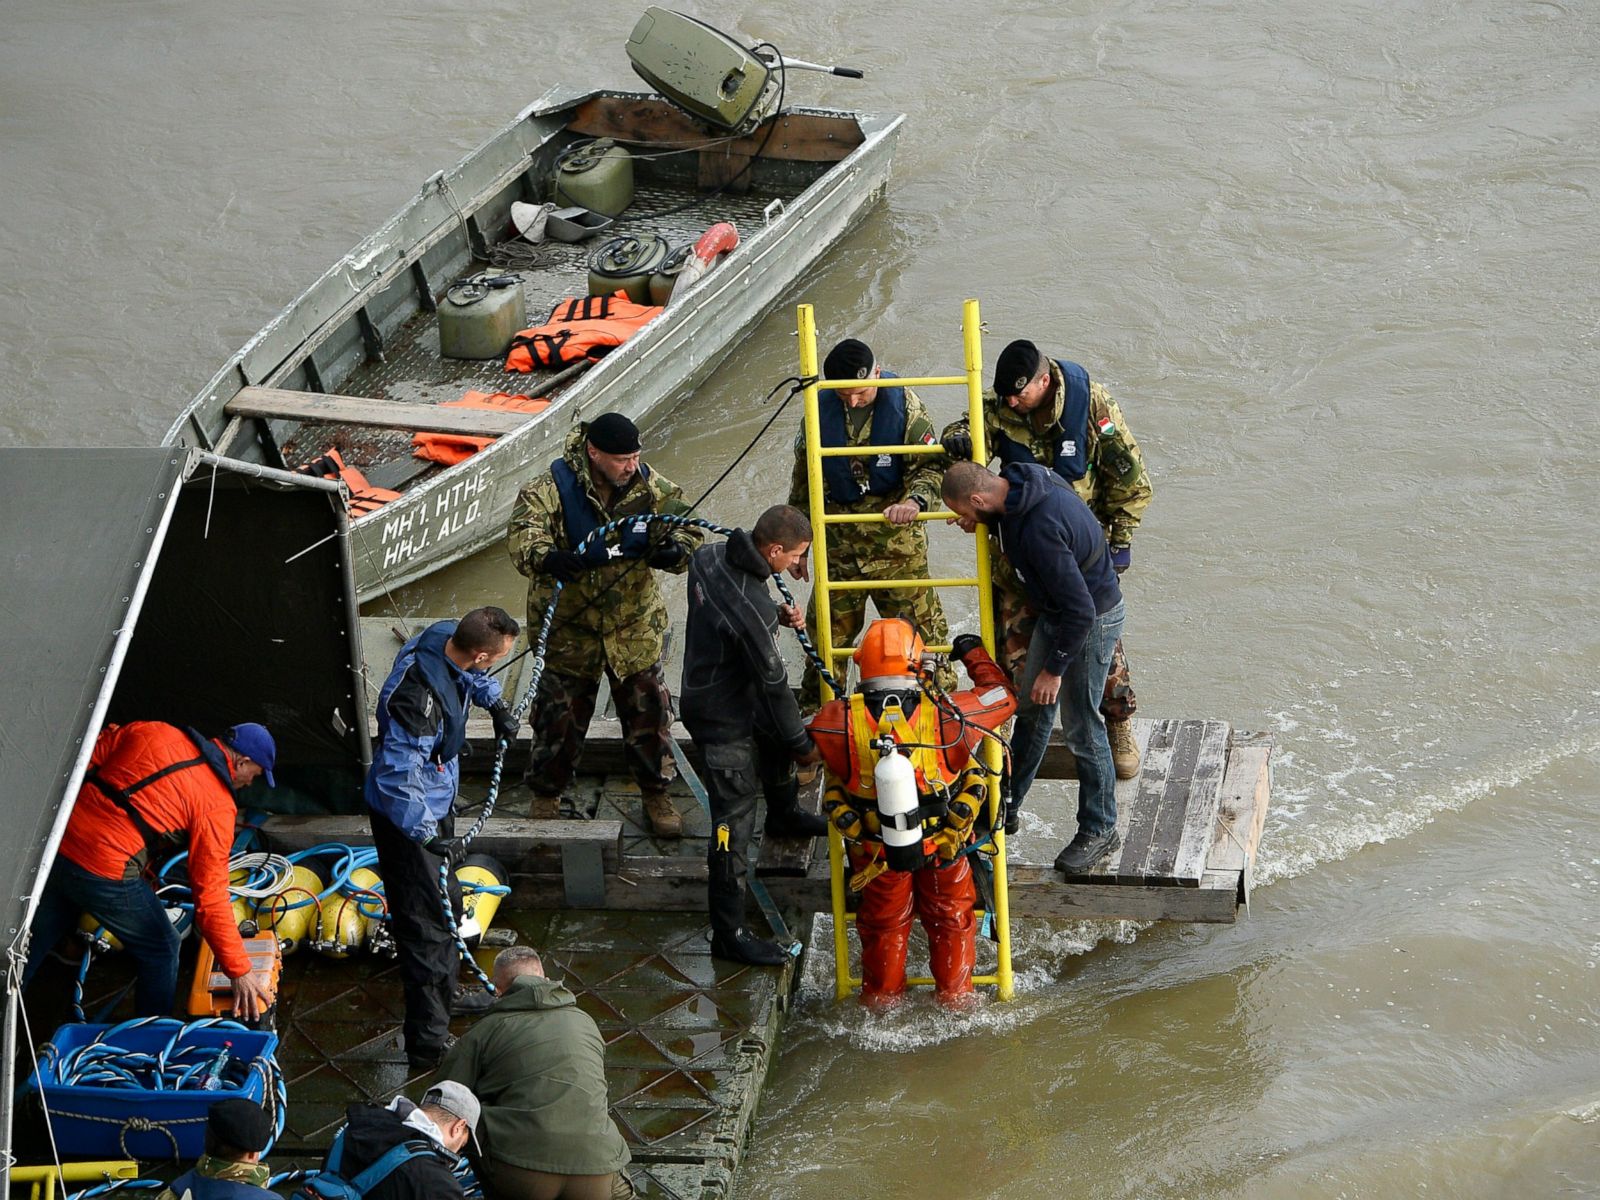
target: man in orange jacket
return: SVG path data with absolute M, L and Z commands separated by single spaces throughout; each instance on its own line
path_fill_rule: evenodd
M 973 990 L 976 892 L 966 848 L 978 815 L 987 805 L 989 781 L 975 757 L 984 738 L 1013 715 L 1018 703 L 1007 678 L 973 634 L 956 638 L 952 654 L 965 668 L 975 687 L 937 703 L 918 682 L 925 647 L 910 623 L 894 617 L 873 622 L 854 655 L 862 679 L 856 694 L 824 704 L 809 727 L 829 771 L 823 809 L 851 846 L 852 887 L 863 889 L 856 920 L 863 956 L 862 1002 L 875 1008 L 890 1005 L 905 988 L 905 961 L 914 909 L 927 932 L 937 999 L 948 1006 L 966 1005 Z M 875 773 L 887 735 L 912 762 L 919 805 L 914 818 L 898 818 L 909 830 L 920 824 L 921 842 L 895 849 L 884 846 Z
M 216 740 L 160 722 L 139 721 L 105 727 L 99 736 L 33 922 L 24 988 L 51 949 L 75 926 L 81 913 L 89 912 L 122 941 L 136 967 L 135 1006 L 139 1016 L 170 1016 L 176 993 L 179 938 L 149 881 L 161 860 L 186 848 L 196 924 L 232 983 L 235 1015 L 253 1020 L 272 1002 L 267 984 L 254 975 L 231 909 L 228 865 L 236 818 L 233 794 L 263 775 L 271 788 L 277 747 L 261 724 L 241 723 Z

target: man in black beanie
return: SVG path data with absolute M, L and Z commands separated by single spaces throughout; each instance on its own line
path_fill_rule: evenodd
M 1054 471 L 1083 499 L 1103 527 L 1114 572 L 1120 575 L 1131 565 L 1131 539 L 1153 494 L 1140 450 L 1109 392 L 1074 361 L 1049 359 L 1029 340 L 1008 343 L 996 361 L 993 387 L 983 397 L 985 455 L 1004 464 L 1037 464 Z M 993 528 L 990 533 L 999 660 L 1024 696 L 1028 683 L 1019 678 L 1038 616 L 1019 580 L 1003 558 Z M 1118 640 L 1100 704 L 1118 779 L 1132 779 L 1138 772 L 1140 758 L 1130 721 L 1137 707 L 1126 656 Z M 946 426 L 940 439 L 950 458 L 972 460 L 974 450 L 967 417 Z
M 631 420 L 619 413 L 604 413 L 574 429 L 550 471 L 524 486 L 515 502 L 508 533 L 508 551 L 518 571 L 529 578 L 529 637 L 537 637 L 548 605 L 556 603 L 543 677 L 530 714 L 533 738 L 525 780 L 533 792 L 533 817 L 549 819 L 559 816 L 561 795 L 573 777 L 594 709 L 602 671 L 608 679 L 623 729 L 627 765 L 642 794 L 644 815 L 656 837 L 681 837 L 681 820 L 668 795 L 672 707 L 660 661 L 669 618 L 654 572 L 683 573 L 703 536 L 697 531 L 645 521 L 650 514 L 688 514 L 681 489 L 642 462 L 639 432 Z M 589 533 L 616 521 L 620 528 L 585 545 Z
M 822 458 L 823 510 L 829 514 L 882 515 L 888 523 L 848 523 L 827 527 L 827 575 L 832 582 L 928 578 L 927 540 L 920 514 L 938 508 L 942 469 L 939 455 L 884 454 Z M 934 426 L 916 392 L 902 386 L 862 387 L 820 390 L 819 416 L 823 446 L 937 445 Z M 831 593 L 829 626 L 834 649 L 853 645 L 862 628 L 869 596 L 881 617 L 901 617 L 911 622 L 927 643 L 944 643 L 949 633 L 938 594 L 930 588 L 875 588 Z M 827 354 L 822 370 L 826 379 L 870 381 L 897 377 L 881 367 L 870 347 L 858 339 L 844 339 Z M 788 505 L 812 515 L 804 428 L 795 440 L 795 459 Z M 808 665 L 801 685 L 801 707 L 814 711 L 820 704 L 820 684 L 815 670 Z M 806 612 L 806 624 L 815 640 L 817 627 L 817 599 L 814 591 Z M 956 686 L 955 674 L 944 666 L 939 679 L 948 690 Z M 796 572 L 798 578 L 810 578 L 804 559 Z
M 273 1122 L 261 1105 L 247 1099 L 226 1099 L 214 1103 L 208 1108 L 204 1153 L 193 1168 L 173 1180 L 156 1200 L 182 1200 L 186 1195 L 195 1200 L 276 1200 L 276 1194 L 266 1188 L 272 1172 L 261 1157 L 272 1140 Z

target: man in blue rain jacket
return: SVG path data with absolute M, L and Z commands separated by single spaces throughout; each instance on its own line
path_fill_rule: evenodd
M 455 866 L 464 851 L 454 835 L 454 804 L 459 782 L 459 759 L 465 744 L 468 702 L 489 709 L 499 738 L 514 739 L 517 725 L 501 695 L 500 683 L 485 672 L 508 654 L 519 629 L 517 622 L 501 608 L 484 606 L 456 621 L 437 622 L 404 645 L 381 691 L 377 708 L 378 736 L 364 792 L 398 954 L 406 1008 L 403 1030 L 408 1060 L 417 1070 L 434 1066 L 447 1047 L 449 1013 L 483 1011 L 494 999 L 485 992 L 455 995 L 459 967 L 453 934 L 445 921 L 439 886 L 441 864 Z M 450 900 L 458 922 L 463 909 L 453 873 L 450 878 Z

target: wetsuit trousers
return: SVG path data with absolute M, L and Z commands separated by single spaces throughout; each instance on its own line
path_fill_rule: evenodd
M 406 1052 L 412 1055 L 426 1055 L 442 1049 L 447 1036 L 451 1000 L 460 974 L 459 952 L 444 915 L 440 889 L 440 868 L 444 860 L 421 847 L 382 814 L 368 810 L 397 951 L 405 1006 L 403 1029 Z M 458 923 L 463 911 L 459 884 L 452 872 L 449 879 L 451 904 Z M 453 818 L 447 818 L 439 827 L 441 836 L 453 836 Z
M 797 788 L 791 756 L 781 745 L 758 734 L 734 741 L 704 744 L 705 776 L 713 828 L 708 847 L 708 880 L 710 920 L 714 932 L 730 933 L 743 925 L 749 847 L 758 795 L 765 794 L 769 815 L 793 809 Z

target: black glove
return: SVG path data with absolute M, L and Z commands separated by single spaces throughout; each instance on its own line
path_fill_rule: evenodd
M 983 643 L 980 636 L 968 633 L 961 635 L 954 639 L 951 652 L 952 656 L 958 661 L 962 661 L 973 649 L 983 649 Z
M 513 715 L 509 706 L 501 699 L 487 709 L 492 719 L 497 738 L 509 742 L 514 741 L 520 726 L 520 720 Z
M 574 582 L 589 566 L 580 555 L 571 551 L 556 550 L 548 553 L 541 564 L 541 569 L 563 583 Z
M 971 461 L 973 454 L 973 444 L 970 434 L 961 432 L 947 433 L 941 440 L 941 444 L 946 453 L 953 459 Z
M 679 542 L 669 539 L 653 549 L 647 559 L 648 566 L 654 569 L 668 570 L 677 566 L 684 560 L 687 552 Z
M 423 849 L 445 859 L 452 870 L 463 861 L 467 854 L 466 846 L 459 837 L 444 837 L 436 835 L 422 842 Z
M 1126 571 L 1131 564 L 1131 545 L 1110 546 L 1110 558 L 1115 574 L 1120 575 Z

